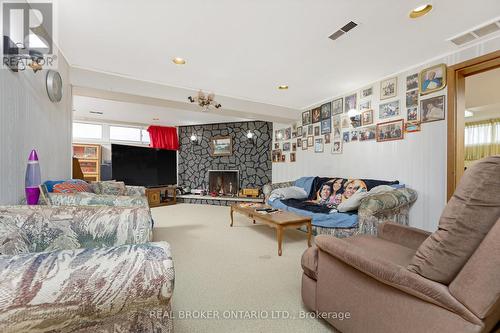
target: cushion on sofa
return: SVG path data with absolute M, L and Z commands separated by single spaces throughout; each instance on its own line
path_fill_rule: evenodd
M 51 192 L 58 193 L 69 193 L 88 192 L 92 192 L 90 185 L 86 182 L 82 180 L 79 180 L 75 179 L 73 180 L 68 180 L 61 183 L 55 184 L 53 187 L 53 191 Z
M 358 210 L 359 207 L 362 199 L 366 198 L 369 194 L 365 189 L 361 188 L 359 188 L 350 198 L 345 201 L 341 202 L 337 207 L 338 212 L 345 212 Z
M 442 213 L 439 223 L 438 230 L 423 242 L 409 265 L 408 269 L 429 279 L 446 284 L 450 283 L 475 251 L 481 242 L 500 216 L 500 155 L 485 158 L 477 162 L 466 171 L 452 197 Z
M 294 186 L 300 187 L 304 189 L 308 194 L 308 196 L 311 191 L 311 190 L 315 177 L 301 177 L 295 181 Z
M 308 195 L 304 189 L 300 187 L 294 186 L 290 186 L 292 187 L 279 188 L 272 191 L 270 197 L 269 196 L 269 201 L 273 201 L 277 199 L 283 200 L 288 199 L 306 199 Z

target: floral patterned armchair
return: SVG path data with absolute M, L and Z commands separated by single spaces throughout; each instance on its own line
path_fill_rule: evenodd
M 152 221 L 148 208 L 140 207 L 121 208 L 117 207 L 96 207 L 0 206 L 0 332 L 168 332 L 172 331 L 172 319 L 170 315 L 170 302 L 174 285 L 174 270 L 169 244 L 165 242 L 150 243 L 152 236 Z

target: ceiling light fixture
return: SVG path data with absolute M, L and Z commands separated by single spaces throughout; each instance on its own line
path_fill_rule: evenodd
M 287 90 L 289 88 L 288 85 L 279 85 L 278 88 L 280 90 Z
M 202 111 L 207 111 L 212 107 L 216 109 L 220 109 L 222 105 L 214 100 L 215 96 L 213 92 L 207 95 L 204 94 L 202 90 L 200 90 L 197 95 L 198 96 L 192 97 L 194 96 L 189 96 L 188 99 L 191 103 L 198 103 L 199 106 L 202 107 Z
M 425 15 L 431 11 L 433 7 L 431 4 L 427 4 L 417 7 L 410 12 L 409 17 L 412 18 L 417 18 L 421 17 Z
M 174 57 L 172 60 L 174 64 L 181 65 L 182 65 L 186 64 L 186 60 L 182 58 L 178 57 Z

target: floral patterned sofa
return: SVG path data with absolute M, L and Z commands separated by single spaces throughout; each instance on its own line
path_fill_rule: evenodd
M 357 219 L 355 224 L 351 227 L 327 227 L 319 225 L 315 225 L 315 219 L 313 214 L 312 231 L 314 235 L 326 234 L 341 238 L 353 236 L 359 234 L 365 234 L 376 235 L 377 231 L 378 225 L 384 222 L 392 222 L 404 225 L 409 225 L 409 212 L 410 208 L 417 198 L 417 192 L 411 188 L 401 187 L 388 192 L 373 194 L 362 200 L 355 217 Z M 269 184 L 265 185 L 266 201 L 268 203 L 269 194 L 275 189 L 302 185 L 298 183 L 301 180 Z M 309 214 L 283 205 L 272 205 L 278 208 L 288 210 L 300 214 L 304 213 Z M 306 232 L 305 226 L 300 229 Z M 303 177 L 302 179 L 309 178 L 314 177 Z
M 174 270 L 169 244 L 165 242 L 149 243 L 152 239 L 152 224 L 149 209 L 144 207 L 96 207 L 0 206 L 0 332 L 172 332 L 170 302 L 174 286 Z
M 63 193 L 59 193 L 49 192 L 48 186 L 42 184 L 40 187 L 42 193 L 40 203 L 43 204 L 57 206 L 79 206 L 81 205 L 86 206 L 103 205 L 107 206 L 128 207 L 135 206 L 144 207 L 148 207 L 148 201 L 146 196 L 145 187 L 139 186 L 129 186 L 123 184 L 123 188 L 118 192 L 116 185 L 121 182 L 109 181 L 102 182 L 92 182 L 89 187 L 93 192 Z

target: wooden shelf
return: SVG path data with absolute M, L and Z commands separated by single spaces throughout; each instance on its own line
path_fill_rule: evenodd
M 100 181 L 101 175 L 100 176 L 101 158 L 101 146 L 93 144 L 84 144 L 75 143 L 73 146 L 73 156 L 78 159 L 81 168 L 84 176 L 84 179 L 88 181 Z

